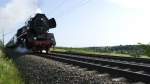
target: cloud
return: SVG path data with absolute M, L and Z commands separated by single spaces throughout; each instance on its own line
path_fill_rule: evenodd
M 19 25 L 21 23 L 24 23 L 27 19 L 28 18 L 33 15 L 37 12 L 41 11 L 39 7 L 38 6 L 38 0 L 10 0 L 6 5 L 0 8 L 0 30 L 4 29 L 5 31 L 9 32 L 15 29 L 15 30 L 19 28 L 16 28 L 18 24 Z M 23 27 L 24 24 L 22 24 Z
M 121 24 L 120 29 L 122 29 L 122 31 L 119 31 L 121 36 L 120 39 L 123 38 L 123 41 L 125 38 L 128 42 L 132 43 L 131 42 L 137 43 L 135 42 L 139 43 L 138 42 L 144 43 L 149 42 L 149 38 L 148 40 L 150 33 L 149 34 L 150 28 L 150 23 L 149 25 L 150 19 L 150 4 L 149 6 L 150 0 L 107 0 L 110 2 L 114 4 L 116 5 L 114 6 L 120 7 L 120 10 L 118 10 L 119 16 L 116 16 L 115 19 L 118 20 L 114 23 L 118 23 L 120 26 Z

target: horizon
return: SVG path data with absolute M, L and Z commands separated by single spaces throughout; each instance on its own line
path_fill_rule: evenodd
M 57 49 L 57 47 L 60 48 L 58 47 L 62 48 L 64 47 L 65 48 L 87 48 L 96 47 L 100 48 L 98 47 L 113 47 L 126 46 L 136 46 L 140 44 L 134 44 L 132 45 L 118 45 L 106 46 L 87 46 L 77 47 L 73 47 L 61 46 L 56 46 Z

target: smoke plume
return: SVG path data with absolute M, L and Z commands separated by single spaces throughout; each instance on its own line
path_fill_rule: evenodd
M 29 17 L 34 15 L 37 12 L 41 11 L 39 7 L 38 6 L 38 0 L 10 0 L 9 2 L 4 5 L 6 6 L 0 7 L 0 31 L 4 30 L 6 32 L 12 32 L 10 31 L 18 29 L 18 24 L 20 28 L 21 26 L 25 25 L 20 23 L 24 23 Z
M 22 47 L 18 47 L 14 50 L 17 52 L 22 53 L 29 53 L 31 51 L 27 49 L 28 48 Z

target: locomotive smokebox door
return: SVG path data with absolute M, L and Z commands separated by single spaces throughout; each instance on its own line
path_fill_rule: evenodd
M 55 28 L 56 26 L 56 22 L 54 18 L 50 18 L 52 19 L 49 19 L 49 27 L 51 28 Z

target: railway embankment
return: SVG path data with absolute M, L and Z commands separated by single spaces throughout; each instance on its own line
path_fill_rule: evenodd
M 150 68 L 148 63 L 144 63 L 140 60 L 131 60 L 133 61 L 129 60 L 123 61 L 121 60 L 101 58 L 89 57 L 85 57 L 85 56 L 64 54 L 53 53 L 51 54 L 50 54 L 46 56 L 44 54 L 44 58 L 45 57 L 57 60 L 63 62 L 68 63 L 82 67 L 85 67 L 89 69 L 90 70 L 96 70 L 102 73 L 102 72 L 105 73 L 109 73 L 113 79 L 114 78 L 117 77 L 117 79 L 121 77 L 123 77 L 127 78 L 127 81 L 134 84 L 149 84 L 150 82 L 150 77 L 149 72 Z
M 9 56 L 13 55 L 13 57 L 19 69 L 22 73 L 26 84 L 118 84 L 118 82 L 113 82 L 109 75 L 110 74 L 101 73 L 94 71 L 89 71 L 85 68 L 81 68 L 77 66 L 75 66 L 68 64 L 60 62 L 54 60 L 41 57 L 35 55 L 27 54 L 19 54 L 11 52 L 9 52 Z M 128 84 L 123 82 L 120 84 Z M 16 54 L 16 57 L 14 57 L 15 56 Z

